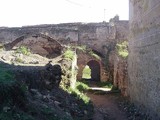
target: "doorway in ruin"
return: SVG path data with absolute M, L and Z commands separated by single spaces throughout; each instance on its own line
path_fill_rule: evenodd
M 83 70 L 83 73 L 82 78 L 84 79 L 88 79 L 94 81 L 100 81 L 100 66 L 99 62 L 98 62 L 95 60 L 90 60 L 87 64 Z

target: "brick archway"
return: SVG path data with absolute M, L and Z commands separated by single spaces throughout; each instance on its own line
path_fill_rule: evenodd
M 53 58 L 61 54 L 62 49 L 62 45 L 59 42 L 52 38 L 46 35 L 38 33 L 39 34 L 34 34 L 30 33 L 32 34 L 27 34 L 20 37 L 19 37 L 13 41 L 9 43 L 4 45 L 5 49 L 7 50 L 11 50 L 13 47 L 18 46 L 27 46 L 32 52 L 33 53 L 39 54 L 39 55 L 51 58 Z
M 89 60 L 91 61 L 87 62 L 87 65 L 90 67 L 91 71 L 91 80 L 96 81 L 100 81 L 100 65 L 98 61 L 94 60 Z
M 97 59 L 94 57 L 88 54 L 81 51 L 78 51 L 77 54 L 78 58 L 77 61 L 78 69 L 77 80 L 81 80 L 82 79 L 83 71 L 86 65 L 88 65 L 90 67 L 95 66 L 94 65 L 94 62 L 97 67 L 96 69 L 96 66 L 94 70 L 94 67 L 92 69 L 92 71 L 93 73 L 92 72 L 93 76 L 95 72 L 96 75 L 98 73 L 97 77 L 92 76 L 94 77 L 91 78 L 95 78 L 100 81 L 106 81 L 108 80 L 108 76 L 107 76 L 105 67 L 102 60 L 101 59 Z M 93 62 L 93 65 L 92 64 Z M 99 71 L 96 71 L 97 70 Z

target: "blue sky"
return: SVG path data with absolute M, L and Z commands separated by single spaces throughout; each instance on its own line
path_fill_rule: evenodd
M 86 22 L 84 23 L 93 22 L 98 22 L 107 21 L 111 18 L 115 16 L 117 14 L 119 15 L 121 20 L 128 20 L 129 12 L 128 1 L 130 0 L 0 0 L 0 16 L 1 14 L 0 21 L 0 26 L 18 27 L 21 26 L 29 25 L 46 24 L 69 23 L 67 22 Z

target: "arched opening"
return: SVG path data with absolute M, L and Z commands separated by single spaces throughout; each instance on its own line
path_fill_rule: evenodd
M 53 58 L 59 56 L 61 54 L 62 48 L 61 44 L 59 42 L 48 36 L 43 34 L 28 34 L 23 36 L 22 36 L 9 43 L 4 45 L 4 46 L 6 50 L 10 50 L 15 47 L 24 46 L 30 49 L 32 53 L 38 54 L 42 56 L 48 57 L 49 58 Z
M 90 80 L 91 78 L 91 70 L 89 66 L 87 65 L 86 65 L 82 72 L 82 79 L 85 79 Z
M 85 79 L 89 79 L 93 81 L 100 81 L 100 66 L 99 62 L 98 62 L 95 60 L 90 60 L 87 64 L 83 70 L 83 73 L 82 78 Z

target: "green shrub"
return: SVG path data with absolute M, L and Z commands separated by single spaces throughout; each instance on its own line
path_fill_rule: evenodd
M 22 87 L 15 79 L 14 73 L 10 71 L 5 69 L 6 68 L 0 67 L 0 93 L 1 97 L 0 98 L 0 102 L 1 104 L 9 102 L 12 102 L 14 104 L 20 104 L 25 100 L 24 91 L 23 92 Z
M 91 50 L 89 52 L 90 55 L 97 59 L 101 59 L 100 56 L 99 56 L 96 54 Z
M 99 87 L 108 88 L 112 88 L 113 86 L 114 85 L 110 82 L 99 82 L 98 85 Z
M 76 87 L 80 92 L 81 90 L 81 92 L 89 89 L 90 87 L 86 84 L 82 82 L 76 82 Z
M 76 46 L 77 49 L 82 51 L 85 52 L 86 52 L 86 46 L 84 45 L 80 46 Z
M 16 53 L 22 53 L 24 55 L 29 55 L 30 53 L 30 49 L 25 46 L 20 46 L 16 51 Z
M 64 58 L 66 59 L 73 60 L 74 56 L 74 51 L 73 51 L 69 49 L 68 50 L 67 49 L 63 55 Z
M 88 85 L 81 82 L 76 82 L 76 86 L 73 90 L 71 87 L 65 88 L 62 89 L 74 96 L 78 99 L 83 100 L 83 101 L 85 104 L 89 104 L 90 102 L 90 98 L 83 92 L 88 89 L 89 89 L 89 86 Z
M 15 61 L 19 63 L 24 63 L 24 62 L 21 58 L 17 57 L 16 56 Z
M 0 82 L 6 83 L 11 82 L 14 80 L 14 74 L 10 71 L 3 68 L 0 68 Z
M 76 97 L 78 98 L 76 99 L 84 100 L 82 101 L 86 104 L 89 104 L 90 100 L 90 98 L 85 94 L 78 89 L 76 88 L 74 89 L 70 88 L 66 91 L 68 92 Z
M 116 48 L 119 56 L 121 56 L 123 58 L 127 58 L 129 53 L 128 50 L 128 42 L 126 41 L 123 42 L 118 44 L 117 43 Z

